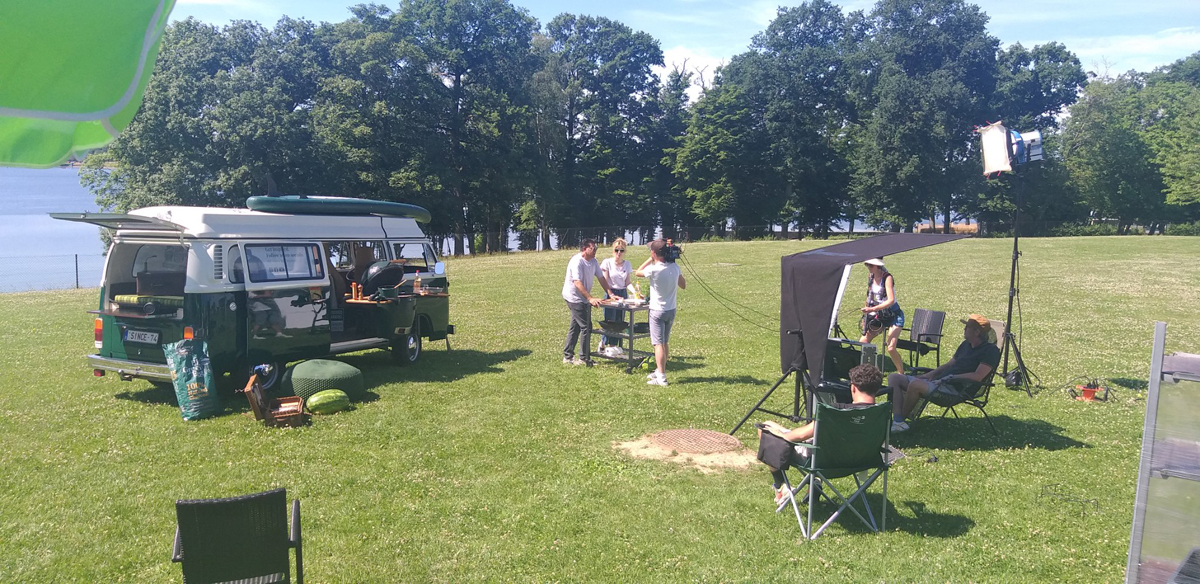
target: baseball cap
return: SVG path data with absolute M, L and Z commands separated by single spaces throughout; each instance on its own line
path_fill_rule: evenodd
M 960 319 L 963 324 L 974 323 L 983 328 L 990 328 L 991 325 L 989 319 L 982 315 L 973 313 L 966 319 Z

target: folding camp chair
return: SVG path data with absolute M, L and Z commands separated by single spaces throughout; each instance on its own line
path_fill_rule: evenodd
M 303 574 L 299 501 L 292 501 L 290 535 L 288 528 L 286 489 L 278 489 L 257 494 L 223 499 L 182 500 L 176 501 L 177 525 L 171 561 L 182 563 L 184 582 L 210 583 L 234 581 L 261 583 L 290 582 L 289 548 L 296 548 L 296 584 L 303 584 Z
M 913 312 L 908 339 L 898 339 L 897 344 L 898 349 L 909 351 L 909 368 L 916 367 L 921 357 L 930 352 L 935 352 L 937 366 L 940 366 L 940 347 L 945 316 L 945 312 L 917 308 Z
M 819 402 L 816 406 L 814 435 L 810 443 L 796 443 L 809 449 L 810 457 L 790 467 L 804 476 L 794 488 L 784 471 L 786 494 L 777 508 L 777 513 L 790 503 L 805 539 L 816 539 L 847 507 L 875 533 L 886 528 L 888 454 L 891 419 L 891 405 L 886 403 L 855 409 L 838 409 Z M 874 515 L 865 493 L 881 474 L 883 478 L 883 494 L 880 524 L 876 523 Z M 817 530 L 813 531 L 813 518 L 818 496 L 840 506 Z M 830 481 L 853 476 L 856 489 L 847 497 Z M 809 490 L 802 499 L 807 506 L 806 517 L 801 514 L 796 496 L 807 485 Z M 854 505 L 855 500 L 861 500 L 866 512 L 865 517 Z M 859 473 L 874 470 L 865 480 L 861 480 Z
M 985 411 L 994 382 L 996 371 L 994 370 L 978 383 L 960 379 L 943 381 L 956 391 L 958 395 L 951 395 L 940 393 L 928 397 L 928 402 L 944 408 L 941 417 L 945 417 L 947 413 L 953 413 L 955 417 L 960 417 L 953 407 L 964 404 L 972 406 L 978 409 L 988 423 L 994 435 L 999 435 L 992 421 Z M 1005 325 L 1002 321 L 991 320 L 991 327 L 997 338 L 987 339 L 1002 348 Z M 913 420 L 917 418 L 923 413 L 927 398 L 923 398 L 911 416 Z

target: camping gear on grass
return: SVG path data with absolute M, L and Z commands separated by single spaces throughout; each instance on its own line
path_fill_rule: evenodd
M 173 343 L 162 344 L 171 375 L 181 414 L 184 420 L 196 420 L 214 415 L 222 411 L 220 400 L 217 394 L 213 375 L 209 362 L 206 342 L 194 339 L 186 339 Z
M 293 427 L 305 425 L 309 420 L 310 416 L 304 412 L 304 400 L 298 397 L 290 396 L 275 398 L 268 397 L 259 380 L 260 368 L 256 368 L 245 387 L 242 391 L 246 396 L 256 420 L 262 420 L 265 425 L 275 427 Z
M 291 393 L 305 400 L 322 391 L 330 389 L 340 389 L 351 399 L 360 399 L 366 395 L 362 372 L 355 367 L 339 361 L 323 359 L 313 359 L 298 364 L 288 369 L 283 378 L 283 392 Z

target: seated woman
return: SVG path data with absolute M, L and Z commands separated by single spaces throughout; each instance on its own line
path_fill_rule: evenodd
M 845 404 L 841 403 L 831 404 L 836 409 L 857 409 L 875 404 L 875 395 L 882 386 L 882 373 L 871 364 L 861 364 L 851 369 L 849 373 L 852 403 Z M 813 437 L 815 430 L 815 422 L 811 422 L 803 426 L 792 429 L 788 429 L 772 421 L 763 422 L 758 432 L 760 440 L 764 429 L 791 442 L 805 442 Z M 775 504 L 779 504 L 787 494 L 784 473 L 785 468 L 770 468 L 772 472 Z M 789 464 L 801 464 L 808 458 L 808 449 L 802 446 L 795 446 Z

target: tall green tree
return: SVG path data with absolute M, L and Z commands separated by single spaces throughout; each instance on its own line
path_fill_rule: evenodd
M 1089 84 L 1079 102 L 1070 108 L 1070 115 L 1064 129 L 1064 154 L 1072 181 L 1084 200 L 1099 218 L 1113 218 L 1119 220 L 1119 231 L 1124 234 L 1133 222 L 1151 222 L 1161 219 L 1164 184 L 1158 167 L 1154 162 L 1154 152 L 1136 125 L 1141 85 L 1140 75 L 1124 75 L 1114 79 L 1096 79 Z
M 623 225 L 645 208 L 637 199 L 648 195 L 644 183 L 662 155 L 648 149 L 648 133 L 653 124 L 652 100 L 659 90 L 659 81 L 652 68 L 663 64 L 662 52 L 657 41 L 649 35 L 607 18 L 561 14 L 547 24 L 546 33 L 558 58 L 548 61 L 554 68 L 548 71 L 561 91 L 559 125 L 567 146 L 557 164 L 561 193 L 553 208 L 562 213 L 553 219 L 559 225 L 600 226 Z
M 432 139 L 424 142 L 438 158 L 431 170 L 438 176 L 449 200 L 462 210 L 454 213 L 455 254 L 465 253 L 467 244 L 474 245 L 474 230 L 493 233 L 493 239 L 485 244 L 488 248 L 500 248 L 499 236 L 510 224 L 529 180 L 520 156 L 525 150 L 523 139 L 529 103 L 527 81 L 538 68 L 531 45 L 537 22 L 525 11 L 503 0 L 404 0 L 398 14 L 402 30 L 411 31 L 414 64 L 428 73 L 417 88 L 425 104 L 421 111 L 430 134 L 441 138 L 440 145 Z
M 961 178 L 968 175 L 965 165 L 978 163 L 972 153 L 973 127 L 988 116 L 995 88 L 997 40 L 986 32 L 987 16 L 976 6 L 957 0 L 882 0 L 865 20 L 868 36 L 863 48 L 866 56 L 860 68 L 863 79 L 861 94 L 863 114 L 861 131 L 852 158 L 853 176 L 852 191 L 857 204 L 873 224 L 905 229 L 940 206 L 949 215 L 953 198 L 959 191 Z
M 172 24 L 166 31 L 154 75 L 148 84 L 142 107 L 130 126 L 103 155 L 87 161 L 82 181 L 96 193 L 98 202 L 104 209 L 126 210 L 147 205 L 178 203 L 219 206 L 240 206 L 248 196 L 266 193 L 271 182 L 283 191 L 299 192 L 325 181 L 326 172 L 313 161 L 309 117 L 325 55 L 315 40 L 313 24 L 284 17 L 272 31 L 252 22 L 236 21 L 221 29 L 189 19 Z

